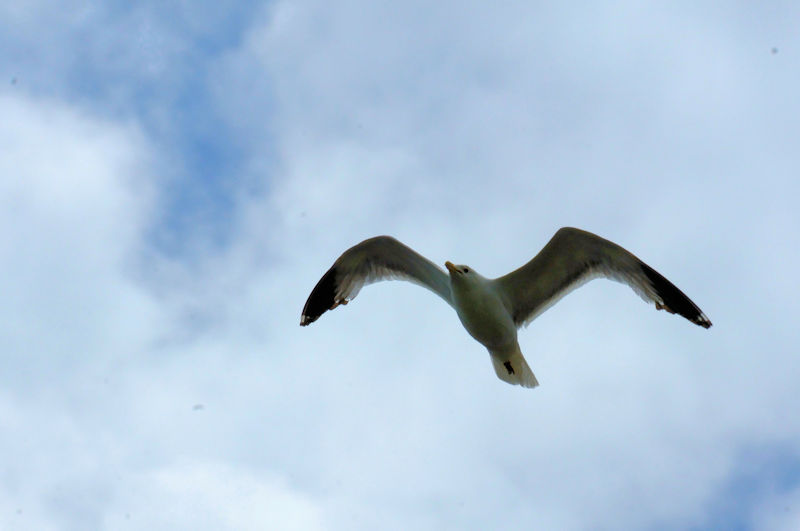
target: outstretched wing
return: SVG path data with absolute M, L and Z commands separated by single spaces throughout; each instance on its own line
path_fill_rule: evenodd
M 346 304 L 355 297 L 363 286 L 380 280 L 397 279 L 407 280 L 422 286 L 434 292 L 451 305 L 449 278 L 447 274 L 432 262 L 392 237 L 386 236 L 378 236 L 364 241 L 352 247 L 343 253 L 323 276 L 312 291 L 304 307 L 301 318 L 300 326 L 305 326 L 315 321 L 325 312 L 342 304 Z
M 591 233 L 573 228 L 561 228 L 533 260 L 518 269 L 495 280 L 505 299 L 517 327 L 526 325 L 572 290 L 594 278 L 603 277 L 627 284 L 646 301 L 655 303 L 656 308 L 679 314 L 694 323 L 708 329 L 712 324 L 702 311 L 682 292 L 668 280 L 622 247 Z

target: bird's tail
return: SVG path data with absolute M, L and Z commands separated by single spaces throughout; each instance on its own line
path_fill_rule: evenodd
M 539 385 L 538 381 L 523 356 L 517 344 L 511 351 L 490 351 L 490 356 L 497 376 L 502 380 L 513 385 L 520 385 L 524 387 L 533 388 Z

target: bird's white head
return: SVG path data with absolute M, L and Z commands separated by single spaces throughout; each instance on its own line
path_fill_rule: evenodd
M 455 283 L 463 285 L 464 284 L 472 284 L 482 278 L 475 270 L 468 266 L 464 265 L 456 265 L 449 261 L 444 264 L 450 274 L 451 284 Z
M 451 292 L 457 307 L 461 304 L 459 301 L 469 305 L 474 303 L 463 302 L 468 299 L 482 299 L 486 292 L 490 281 L 482 276 L 469 266 L 463 265 L 456 265 L 448 261 L 445 265 L 449 273 L 449 277 Z

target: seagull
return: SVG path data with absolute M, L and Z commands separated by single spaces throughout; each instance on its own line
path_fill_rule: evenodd
M 445 262 L 446 272 L 412 249 L 390 236 L 379 236 L 368 239 L 345 251 L 314 287 L 302 311 L 300 326 L 306 326 L 317 320 L 322 314 L 354 299 L 364 285 L 387 279 L 406 280 L 427 288 L 453 307 L 467 332 L 487 349 L 497 376 L 509 384 L 532 388 L 540 385 L 522 354 L 517 338 L 517 329 L 527 325 L 572 290 L 595 278 L 603 277 L 627 284 L 648 303 L 654 303 L 656 309 L 679 315 L 699 326 L 709 328 L 712 324 L 705 314 L 681 291 L 667 279 L 622 247 L 587 231 L 566 227 L 560 229 L 534 258 L 521 267 L 503 276 L 493 279 L 485 278 L 469 266 Z

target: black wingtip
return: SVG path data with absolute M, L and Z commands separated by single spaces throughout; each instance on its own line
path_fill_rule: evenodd
M 317 320 L 324 312 L 337 306 L 335 301 L 336 283 L 336 275 L 335 268 L 331 267 L 323 276 L 315 286 L 306 302 L 302 312 L 300 326 L 306 326 Z
M 663 304 L 656 303 L 656 308 L 665 310 L 671 313 L 677 313 L 693 323 L 707 329 L 711 327 L 712 323 L 700 309 L 681 291 L 677 287 L 656 271 L 644 263 L 641 263 L 642 269 L 659 297 L 663 300 Z
M 692 321 L 694 323 L 707 329 L 713 326 L 712 322 L 701 312 L 698 318 L 697 319 Z

